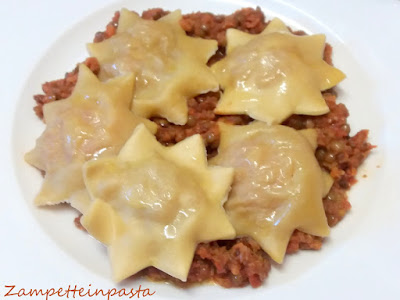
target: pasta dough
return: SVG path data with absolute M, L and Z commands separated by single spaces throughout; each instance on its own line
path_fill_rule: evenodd
M 186 100 L 199 94 L 218 89 L 218 83 L 206 64 L 209 58 L 214 54 L 217 48 L 217 41 L 188 37 L 179 24 L 182 15 L 179 10 L 173 12 L 156 21 L 150 20 L 144 20 L 135 13 L 122 9 L 117 33 L 112 37 L 102 42 L 88 45 L 89 53 L 98 59 L 101 65 L 100 78 L 104 79 L 132 72 L 136 73 L 136 87 L 132 107 L 136 114 L 144 117 L 161 116 L 176 124 L 182 125 L 186 123 L 188 111 Z
M 87 160 L 98 157 L 117 153 L 132 133 L 133 129 L 140 123 L 145 123 L 152 132 L 156 132 L 156 124 L 136 116 L 129 110 L 133 89 L 134 79 L 133 74 L 115 78 L 103 83 L 99 82 L 98 78 L 82 63 L 79 67 L 78 81 L 72 95 L 66 99 L 48 103 L 43 108 L 46 129 L 37 140 L 35 148 L 24 156 L 26 161 L 35 167 L 45 172 L 45 178 L 40 191 L 35 200 L 35 205 L 48 205 L 66 202 L 77 192 L 85 188 L 82 176 L 82 165 Z
M 273 19 L 261 34 L 253 35 L 231 28 L 227 32 L 227 56 L 212 66 L 212 69 L 224 90 L 215 111 L 219 114 L 247 114 L 254 119 L 263 121 L 269 124 L 279 124 L 292 114 L 319 115 L 327 113 L 329 109 L 321 94 L 321 90 L 329 89 L 344 79 L 345 75 L 339 70 L 329 65 L 322 59 L 325 45 L 325 36 L 321 34 L 308 36 L 298 36 L 291 34 L 285 25 L 278 19 Z
M 144 126 L 139 125 L 117 157 L 104 158 L 87 162 L 84 166 L 83 171 L 86 185 L 93 202 L 89 209 L 82 219 L 82 223 L 91 235 L 108 246 L 115 280 L 120 281 L 149 266 L 153 266 L 182 281 L 186 281 L 196 246 L 200 242 L 222 239 L 230 239 L 235 237 L 235 232 L 223 208 L 233 177 L 233 169 L 222 167 L 208 167 L 204 144 L 199 134 L 193 136 L 171 147 L 165 147 L 158 143 L 155 138 Z
M 300 133 L 289 127 L 279 125 L 269 126 L 264 123 L 257 121 L 245 126 L 234 126 L 220 123 L 221 141 L 217 156 L 212 159 L 211 163 L 217 165 L 235 167 L 235 177 L 231 192 L 225 208 L 238 235 L 248 235 L 255 239 L 272 258 L 280 264 L 283 260 L 289 239 L 295 228 L 307 233 L 319 236 L 328 236 L 329 228 L 323 207 L 322 198 L 327 189 L 325 178 L 314 155 L 314 148 L 307 138 L 313 138 L 309 131 Z

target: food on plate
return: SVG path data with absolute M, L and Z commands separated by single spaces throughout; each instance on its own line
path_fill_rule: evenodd
M 46 173 L 42 191 L 53 174 L 60 172 L 52 179 L 54 194 L 49 192 L 36 204 L 41 205 L 68 202 L 82 214 L 75 223 L 108 247 L 115 281 L 121 280 L 134 274 L 183 286 L 211 280 L 225 287 L 260 286 L 270 273 L 272 260 L 282 262 L 285 255 L 302 249 L 319 250 L 330 228 L 338 223 L 350 208 L 346 193 L 356 180 L 357 169 L 373 148 L 367 141 L 369 131 L 363 130 L 352 136 L 347 122 L 348 112 L 344 105 L 336 102 L 336 94 L 332 87 L 344 78 L 344 74 L 332 65 L 332 48 L 326 43 L 323 35 L 307 35 L 303 32 L 291 30 L 278 19 L 268 22 L 260 9 L 245 8 L 226 16 L 199 12 L 181 16 L 179 11 L 169 12 L 159 9 L 151 9 L 139 15 L 126 9 L 116 13 L 104 32 L 98 32 L 88 48 L 92 56 L 63 78 L 43 84 L 44 94 L 34 96 L 37 104 L 34 110 L 47 124 L 45 132 L 38 140 L 36 148 L 27 155 L 27 161 Z M 117 82 L 125 83 L 111 95 L 104 91 L 105 87 Z M 84 87 L 96 93 L 82 92 L 82 81 L 91 81 L 94 88 Z M 59 102 L 63 105 L 53 114 L 48 114 Z M 72 179 L 64 173 L 74 166 Z M 76 100 L 78 94 L 87 96 Z
M 316 115 L 326 114 L 329 109 L 320 91 L 331 88 L 344 79 L 344 74 L 323 60 L 323 55 L 325 44 L 325 34 L 299 36 L 292 34 L 280 19 L 273 19 L 265 29 L 259 34 L 250 34 L 234 29 L 228 29 L 227 34 L 226 57 L 214 64 L 212 68 L 224 91 L 215 111 L 219 114 L 247 114 L 254 119 L 263 121 L 269 124 L 279 124 L 293 114 Z
M 87 212 L 83 215 L 82 224 L 92 236 L 108 246 L 115 280 L 119 281 L 136 273 L 149 266 L 153 266 L 178 279 L 186 281 L 196 247 L 198 243 L 222 239 L 231 239 L 235 237 L 235 232 L 223 208 L 233 177 L 233 168 L 218 167 L 214 166 L 208 167 L 206 154 L 202 139 L 199 135 L 195 135 L 171 147 L 162 146 L 144 126 L 140 124 L 117 156 L 88 161 L 83 168 L 85 183 L 93 202 Z
M 46 128 L 41 136 L 37 139 L 36 147 L 25 156 L 26 161 L 40 170 L 45 171 L 45 177 L 40 191 L 35 200 L 36 205 L 48 205 L 69 202 L 71 197 L 85 188 L 82 176 L 82 166 L 85 161 L 102 156 L 117 154 L 131 134 L 133 129 L 139 124 L 144 123 L 155 133 L 156 125 L 150 121 L 134 115 L 130 110 L 130 105 L 134 84 L 133 74 L 115 78 L 106 82 L 101 82 L 83 63 L 79 68 L 79 77 L 73 93 L 66 99 L 45 105 L 43 111 Z
M 236 231 L 238 236 L 249 236 L 256 240 L 267 254 L 278 263 L 282 263 L 290 237 L 296 228 L 306 233 L 324 237 L 329 234 L 329 228 L 323 206 L 322 199 L 330 189 L 333 179 L 326 188 L 322 171 L 314 154 L 315 148 L 301 132 L 286 126 L 278 125 L 269 126 L 265 123 L 255 121 L 249 125 L 243 126 L 236 126 L 220 123 L 221 138 L 218 153 L 210 162 L 215 165 L 234 167 L 235 171 L 235 178 L 225 208 Z M 308 132 L 304 134 L 311 134 L 310 138 L 316 145 L 316 135 Z
M 126 9 L 122 9 L 118 27 L 114 36 L 101 42 L 89 44 L 88 49 L 91 56 L 97 58 L 100 64 L 99 79 L 105 79 L 124 74 L 134 73 L 136 77 L 136 86 L 132 104 L 132 108 L 136 114 L 145 117 L 160 116 L 175 124 L 184 125 L 187 121 L 188 109 L 186 103 L 187 99 L 206 92 L 218 90 L 218 83 L 211 73 L 206 64 L 209 59 L 217 50 L 217 42 L 213 40 L 206 40 L 187 36 L 179 24 L 182 15 L 179 10 L 172 12 L 156 21 L 143 19 L 137 14 Z

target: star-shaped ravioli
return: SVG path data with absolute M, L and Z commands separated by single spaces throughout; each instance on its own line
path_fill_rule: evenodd
M 215 111 L 219 114 L 247 114 L 254 119 L 263 121 L 269 124 L 279 124 L 292 114 L 319 115 L 327 113 L 329 109 L 321 94 L 321 91 L 331 88 L 344 79 L 345 75 L 339 70 L 326 63 L 323 59 L 323 53 L 325 45 L 325 36 L 321 34 L 306 36 L 297 36 L 291 33 L 279 19 L 273 19 L 261 34 L 253 35 L 231 28 L 227 32 L 227 53 L 226 57 L 212 66 L 213 71 L 220 83 L 224 91 Z
M 82 175 L 82 166 L 85 161 L 105 155 L 117 154 L 138 124 L 145 123 L 154 133 L 156 129 L 156 124 L 135 115 L 131 112 L 130 107 L 134 85 L 134 75 L 130 75 L 118 77 L 102 83 L 98 79 L 85 65 L 81 64 L 79 68 L 78 81 L 71 96 L 66 99 L 46 104 L 43 109 L 46 128 L 42 134 L 37 140 L 35 148 L 25 155 L 26 161 L 35 167 L 45 172 L 44 182 L 39 193 L 35 199 L 35 205 L 48 205 L 69 202 L 71 197 L 78 199 L 84 186 Z M 73 194 L 79 191 L 79 196 Z
M 136 114 L 144 117 L 159 116 L 164 117 L 173 123 L 181 125 L 186 124 L 188 115 L 187 99 L 206 92 L 218 90 L 219 86 L 211 71 L 206 64 L 209 58 L 214 54 L 218 47 L 216 41 L 197 38 L 187 36 L 179 24 L 182 15 L 179 10 L 173 12 L 156 21 L 142 19 L 135 13 L 123 8 L 119 21 L 117 32 L 113 37 L 99 43 L 88 44 L 89 53 L 99 60 L 101 67 L 100 78 L 109 78 L 118 75 L 132 72 L 136 73 L 136 87 L 132 107 Z
M 255 121 L 249 125 L 243 126 L 236 126 L 220 123 L 221 141 L 218 151 L 218 155 L 212 159 L 211 164 L 235 168 L 235 177 L 229 197 L 224 207 L 238 235 L 250 236 L 256 240 L 261 246 L 276 262 L 282 263 L 290 237 L 295 229 L 318 236 L 326 236 L 330 233 L 323 206 L 322 197 L 330 187 L 326 185 L 326 175 L 322 172 L 314 155 L 314 149 L 309 140 L 313 139 L 311 132 L 299 132 L 289 127 L 278 125 L 269 126 L 262 122 Z
M 121 150 L 118 156 L 89 161 L 84 165 L 83 172 L 86 186 L 92 199 L 92 205 L 82 219 L 82 224 L 92 236 L 108 246 L 115 281 L 122 280 L 149 266 L 153 266 L 185 282 L 192 261 L 196 246 L 200 242 L 222 239 L 230 239 L 235 237 L 235 232 L 223 208 L 233 177 L 233 169 L 215 166 L 208 167 L 205 148 L 200 135 L 195 135 L 171 147 L 165 147 L 158 143 L 155 138 L 144 126 L 140 125 L 135 130 L 132 136 Z

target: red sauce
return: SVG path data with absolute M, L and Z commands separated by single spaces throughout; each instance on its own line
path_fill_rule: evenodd
M 367 142 L 368 130 L 363 130 L 350 137 L 350 128 L 347 122 L 348 112 L 344 104 L 337 104 L 335 92 L 331 90 L 323 93 L 325 99 L 331 110 L 327 115 L 313 117 L 293 115 L 283 123 L 296 129 L 316 128 L 318 132 L 318 146 L 316 156 L 321 166 L 331 174 L 335 181 L 330 193 L 322 200 L 330 227 L 336 225 L 345 215 L 351 206 L 347 198 L 347 191 L 356 182 L 355 177 L 358 168 L 368 155 L 373 147 Z M 198 245 L 187 281 L 184 283 L 152 267 L 145 269 L 136 276 L 144 275 L 153 280 L 167 280 L 181 286 L 212 280 L 224 287 L 241 287 L 249 284 L 254 287 L 259 287 L 267 277 L 271 267 L 270 258 L 252 238 L 239 238 L 231 241 L 215 241 Z M 216 121 L 224 121 L 232 124 L 243 125 L 252 121 L 248 116 L 217 116 L 214 110 L 220 94 L 211 92 L 188 100 L 189 113 L 188 122 L 185 126 L 174 125 L 162 118 L 153 118 L 159 127 L 155 137 L 164 145 L 172 145 L 194 134 L 201 134 L 206 144 L 209 157 L 215 156 L 220 136 Z M 236 28 L 251 33 L 260 33 L 267 24 L 260 9 L 245 8 L 227 16 L 202 13 L 184 14 L 181 25 L 188 35 L 208 39 L 218 40 L 219 50 L 209 61 L 210 65 L 225 56 L 226 34 L 227 28 Z M 34 96 L 37 105 L 34 109 L 37 115 L 42 118 L 42 106 L 49 102 L 67 98 L 71 93 L 76 83 L 78 68 L 66 74 L 64 79 L 43 83 L 43 94 Z M 302 249 L 317 250 L 321 248 L 324 239 L 295 230 L 287 247 L 287 253 L 294 253 Z M 99 42 L 114 35 L 118 26 L 119 12 L 117 12 L 104 31 L 96 33 L 94 41 Z M 160 9 L 150 9 L 142 13 L 143 18 L 156 20 L 169 13 Z M 96 58 L 89 58 L 84 62 L 96 75 L 100 69 Z M 323 58 L 331 65 L 332 48 L 327 43 Z M 302 36 L 305 32 L 293 32 Z

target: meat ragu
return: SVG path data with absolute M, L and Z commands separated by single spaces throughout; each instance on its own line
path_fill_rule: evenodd
M 334 226 L 343 218 L 351 207 L 347 197 L 347 192 L 356 181 L 355 177 L 357 169 L 369 154 L 373 146 L 367 142 L 368 130 L 362 130 L 351 137 L 350 127 L 347 121 L 349 114 L 344 104 L 337 103 L 335 90 L 329 90 L 322 93 L 330 109 L 330 113 L 320 116 L 293 115 L 283 123 L 295 129 L 316 128 L 318 133 L 318 145 L 316 156 L 320 165 L 334 177 L 334 183 L 330 192 L 323 200 L 324 207 L 329 225 Z M 242 287 L 249 284 L 253 287 L 259 287 L 267 277 L 271 268 L 270 258 L 253 239 L 245 237 L 229 241 L 215 241 L 198 245 L 189 274 L 187 282 L 180 281 L 152 267 L 147 268 L 134 276 L 146 276 L 153 280 L 169 281 L 183 287 L 193 284 L 211 280 L 224 287 Z M 217 121 L 223 121 L 231 124 L 240 125 L 248 124 L 252 119 L 246 115 L 225 116 L 215 115 L 214 110 L 219 99 L 219 93 L 209 92 L 188 100 L 189 115 L 187 124 L 183 126 L 172 124 L 162 117 L 151 119 L 159 126 L 155 138 L 164 145 L 173 145 L 194 134 L 200 134 L 204 139 L 209 158 L 215 156 L 219 143 L 220 136 Z M 267 26 L 263 12 L 259 9 L 245 8 L 228 15 L 215 15 L 211 13 L 195 13 L 184 15 L 180 24 L 189 36 L 218 40 L 219 50 L 209 61 L 209 66 L 225 56 L 226 30 L 232 28 L 255 34 L 259 33 Z M 36 103 L 34 110 L 39 118 L 43 118 L 42 106 L 47 103 L 67 98 L 71 93 L 76 83 L 78 70 L 76 67 L 72 72 L 66 73 L 65 78 L 44 83 L 42 87 L 44 94 L 34 96 Z M 318 237 L 295 230 L 287 247 L 287 253 L 291 254 L 303 249 L 316 250 L 322 248 L 323 238 Z M 114 35 L 118 26 L 119 12 L 116 12 L 104 31 L 96 33 L 93 42 L 100 42 Z M 142 18 L 156 20 L 169 13 L 158 8 L 143 11 Z M 83 62 L 97 75 L 100 68 L 96 58 L 88 58 Z M 324 59 L 327 63 L 332 64 L 332 47 L 326 43 Z M 75 221 L 77 227 L 84 230 L 79 221 L 79 216 Z M 305 35 L 300 31 L 294 33 L 300 35 Z

